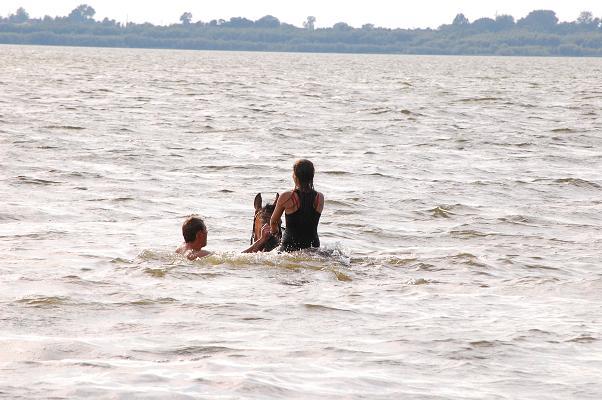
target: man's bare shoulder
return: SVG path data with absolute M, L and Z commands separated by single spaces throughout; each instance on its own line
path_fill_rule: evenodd
M 194 260 L 200 258 L 206 257 L 212 254 L 210 252 L 206 250 L 200 250 L 198 251 L 190 251 L 187 256 L 188 259 L 190 260 Z
M 176 249 L 176 253 L 179 254 L 184 255 L 190 260 L 192 260 L 205 257 L 211 255 L 211 252 L 202 249 L 200 250 L 195 250 L 191 249 L 188 245 L 184 244 L 182 245 Z
M 187 251 L 189 250 L 185 243 L 181 245 L 181 246 L 177 248 L 175 252 L 178 254 L 183 254 Z

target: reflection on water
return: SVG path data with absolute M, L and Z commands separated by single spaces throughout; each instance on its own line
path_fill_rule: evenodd
M 473 58 L 246 53 L 0 46 L 0 257 L 0 398 L 345 398 L 519 398 L 598 399 L 602 394 L 601 312 L 602 172 L 602 84 L 599 78 L 602 62 L 596 59 Z M 311 158 L 317 167 L 316 187 L 327 196 L 320 228 L 323 249 L 297 254 L 239 254 L 249 239 L 255 193 L 289 190 L 292 162 L 299 157 Z M 180 223 L 192 212 L 205 216 L 208 224 L 210 257 L 192 262 L 172 253 L 181 240 Z

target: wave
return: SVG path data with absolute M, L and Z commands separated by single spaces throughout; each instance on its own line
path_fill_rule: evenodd
M 404 109 L 399 110 L 399 112 L 404 115 L 413 116 L 424 116 L 423 114 L 410 111 L 411 110 Z
M 328 175 L 333 175 L 337 176 L 342 175 L 351 175 L 351 173 L 346 171 L 334 170 L 332 171 L 324 171 L 321 173 Z
M 502 98 L 496 97 L 477 97 L 473 98 L 468 98 L 462 99 L 459 101 L 465 103 L 484 102 L 490 102 L 503 100 Z
M 420 210 L 416 212 L 423 214 L 427 214 L 435 218 L 452 218 L 457 215 L 468 215 L 473 214 L 475 210 L 473 207 L 462 204 L 456 203 L 458 204 L 441 204 L 427 210 Z
M 536 179 L 531 182 L 551 182 L 557 184 L 570 185 L 583 188 L 597 189 L 601 189 L 602 187 L 600 184 L 594 182 L 579 178 L 568 177 L 566 178 L 555 178 L 557 179 L 550 178 L 546 178 Z
M 457 237 L 466 239 L 471 238 L 476 238 L 492 236 L 494 234 L 490 233 L 486 233 L 475 230 L 465 229 L 467 230 L 454 230 L 450 231 L 450 235 L 453 237 Z
M 382 108 L 376 107 L 378 108 L 374 108 L 367 110 L 369 113 L 375 115 L 379 115 L 392 112 L 393 110 L 389 108 Z
M 68 125 L 49 125 L 44 127 L 47 129 L 52 129 L 71 130 L 85 130 L 86 128 L 84 127 Z
M 598 341 L 599 339 L 594 337 L 590 335 L 585 334 L 568 340 L 565 342 L 572 343 L 592 343 Z
M 178 301 L 176 299 L 170 298 L 166 298 L 148 299 L 143 299 L 137 300 L 127 303 L 129 305 L 139 306 L 143 306 L 159 304 L 170 304 L 175 303 Z
M 124 267 L 139 268 L 143 274 L 157 278 L 174 277 L 189 274 L 190 270 L 183 271 L 180 267 L 214 267 L 247 268 L 252 267 L 275 268 L 289 270 L 324 271 L 330 273 L 339 281 L 353 281 L 352 277 L 348 268 L 351 263 L 348 251 L 336 245 L 290 253 L 279 253 L 275 251 L 270 253 L 236 253 L 229 251 L 217 251 L 206 257 L 190 261 L 185 257 L 170 251 L 143 250 L 136 259 L 131 261 L 120 259 L 116 259 L 111 262 Z M 206 270 L 202 273 L 194 276 L 205 279 L 207 275 Z
M 497 219 L 498 221 L 511 224 L 527 226 L 537 226 L 541 224 L 546 222 L 542 220 L 539 220 L 535 218 L 522 215 L 506 215 L 508 216 L 501 217 Z
M 438 206 L 434 208 L 427 211 L 434 217 L 437 218 L 449 218 L 454 215 L 455 215 L 451 210 L 450 208 L 446 208 L 445 206 Z
M 17 180 L 24 184 L 39 185 L 45 185 L 43 186 L 49 185 L 62 184 L 63 182 L 49 180 L 37 178 L 29 177 L 21 175 L 20 175 L 16 177 Z
M 339 308 L 327 306 L 319 304 L 305 303 L 307 304 L 303 304 L 304 307 L 309 310 L 322 311 L 331 311 L 340 312 L 338 311 L 347 312 L 355 312 L 352 310 Z
M 599 189 L 602 188 L 599 184 L 584 179 L 576 178 L 562 178 L 554 180 L 555 183 L 566 184 L 572 185 L 580 187 L 593 188 Z
M 67 231 L 51 230 L 47 230 L 49 231 L 44 231 L 31 233 L 15 234 L 4 235 L 0 235 L 1 238 L 26 239 L 40 239 L 57 238 L 62 237 L 68 233 Z
M 22 219 L 22 217 L 21 216 L 17 216 L 13 214 L 4 213 L 0 213 L 0 221 L 18 221 Z
M 414 278 L 410 278 L 406 283 L 406 285 L 414 286 L 425 285 L 432 283 L 430 280 L 421 278 L 416 279 Z
M 53 308 L 65 304 L 69 301 L 69 297 L 55 296 L 33 296 L 31 297 L 27 297 L 17 300 L 16 303 L 17 303 L 36 308 Z

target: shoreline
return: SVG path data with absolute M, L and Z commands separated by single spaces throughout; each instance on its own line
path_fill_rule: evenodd
M 239 48 L 221 48 L 153 47 L 109 45 L 95 45 L 59 43 L 55 44 L 39 43 L 22 43 L 6 42 L 0 41 L 0 46 L 26 46 L 33 47 L 66 48 L 103 49 L 146 50 L 161 50 L 184 51 L 213 52 L 227 52 L 290 54 L 343 55 L 391 56 L 409 56 L 432 57 L 459 57 L 468 58 L 472 57 L 495 58 L 509 58 L 568 59 L 572 58 L 579 59 L 598 59 L 602 58 L 602 54 L 598 55 L 565 55 L 555 54 L 551 55 L 531 54 L 519 54 L 465 53 L 436 53 L 404 52 L 368 52 L 354 51 L 344 52 L 340 51 L 288 50 L 267 49 L 263 50 Z

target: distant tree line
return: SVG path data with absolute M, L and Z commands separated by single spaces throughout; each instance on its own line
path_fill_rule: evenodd
M 191 12 L 184 12 L 179 19 L 181 23 L 164 26 L 147 23 L 122 23 L 106 18 L 100 21 L 94 19 L 95 11 L 93 7 L 83 4 L 73 9 L 68 16 L 32 18 L 23 7 L 7 17 L 0 17 L 0 43 L 9 44 L 62 45 L 112 47 L 163 48 L 187 49 L 362 53 L 434 54 L 451 55 L 521 55 L 544 56 L 602 56 L 602 21 L 586 10 L 573 22 L 559 22 L 555 12 L 550 10 L 536 10 L 518 20 L 509 15 L 499 15 L 494 18 L 480 18 L 471 22 L 462 14 L 458 14 L 451 23 L 432 29 L 390 29 L 367 24 L 357 29 L 342 21 L 327 28 L 316 28 L 316 17 L 308 16 L 301 27 L 285 23 L 270 14 L 253 21 L 243 17 L 194 22 Z

